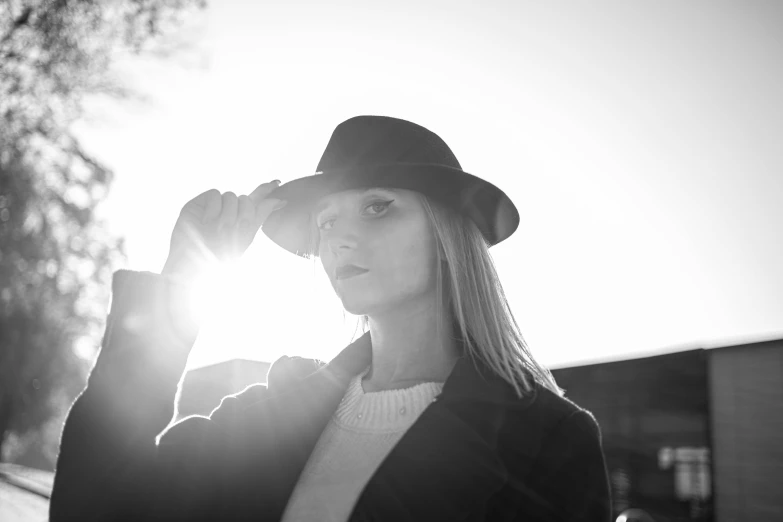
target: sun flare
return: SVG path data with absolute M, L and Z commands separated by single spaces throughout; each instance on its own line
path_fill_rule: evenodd
M 188 367 L 192 368 L 238 358 L 271 362 L 282 355 L 297 355 L 329 360 L 348 343 L 356 328 L 356 318 L 344 312 L 325 275 L 308 260 L 292 260 L 290 254 L 281 252 L 262 240 L 237 261 L 213 263 L 196 276 L 190 301 L 191 312 L 199 316 L 201 326 L 199 335 L 188 362 Z

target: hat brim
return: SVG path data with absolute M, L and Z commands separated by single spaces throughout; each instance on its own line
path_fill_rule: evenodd
M 293 180 L 278 187 L 267 197 L 288 201 L 284 207 L 272 213 L 262 227 L 263 232 L 278 245 L 293 253 L 303 257 L 317 256 L 317 252 L 310 252 L 311 210 L 320 198 L 333 193 L 359 188 L 382 187 L 398 188 L 416 191 L 470 218 L 478 227 L 490 246 L 500 243 L 514 233 L 519 224 L 519 213 L 510 198 L 496 186 L 480 178 L 456 168 L 435 164 L 409 163 L 397 163 L 350 169 L 329 170 Z

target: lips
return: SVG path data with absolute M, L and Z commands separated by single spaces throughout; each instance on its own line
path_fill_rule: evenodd
M 364 273 L 369 271 L 354 265 L 345 265 L 338 267 L 335 271 L 335 279 L 345 279 Z

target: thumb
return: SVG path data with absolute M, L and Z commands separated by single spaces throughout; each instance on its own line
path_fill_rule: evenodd
M 274 181 L 261 184 L 254 190 L 249 194 L 250 199 L 257 204 L 261 202 L 267 198 L 274 190 L 278 188 L 280 184 L 280 180 L 274 180 Z

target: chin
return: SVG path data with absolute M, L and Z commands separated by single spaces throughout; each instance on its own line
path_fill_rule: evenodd
M 342 300 L 344 310 L 353 315 L 359 316 L 364 315 L 369 315 L 374 308 L 370 303 L 355 300 Z
M 359 316 L 364 315 L 370 315 L 380 309 L 386 308 L 391 304 L 387 302 L 379 300 L 367 295 L 343 295 L 340 296 L 343 307 L 345 311 L 353 315 Z

